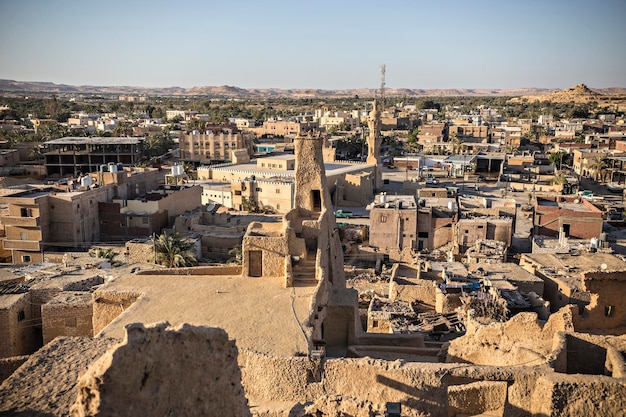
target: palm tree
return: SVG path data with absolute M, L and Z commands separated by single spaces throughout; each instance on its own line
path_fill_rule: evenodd
M 238 245 L 230 249 L 228 253 L 233 256 L 227 261 L 230 263 L 234 263 L 239 265 L 243 264 L 242 263 L 243 258 L 242 245 Z
M 560 171 L 562 163 L 565 162 L 566 166 L 570 164 L 570 155 L 566 152 L 561 150 L 557 152 L 553 152 L 550 154 L 548 159 L 551 165 L 556 166 L 558 162 L 558 168 Z
M 89 251 L 89 255 L 92 257 L 98 258 L 107 259 L 112 262 L 113 258 L 118 254 L 114 252 L 112 248 L 95 248 Z
M 190 239 L 179 234 L 167 235 L 164 233 L 159 236 L 155 243 L 157 261 L 168 268 L 192 266 L 197 264 L 197 260 L 195 256 L 192 252 L 192 248 L 194 247 L 194 242 Z
M 457 154 L 461 152 L 463 141 L 459 136 L 457 132 L 453 132 L 450 136 L 450 140 L 453 144 L 453 154 Z
M 589 167 L 590 171 L 594 171 L 594 177 L 596 181 L 600 180 L 601 178 L 603 182 L 607 174 L 607 169 L 609 165 L 608 159 L 606 158 L 604 154 L 598 154 L 593 157 L 591 164 Z

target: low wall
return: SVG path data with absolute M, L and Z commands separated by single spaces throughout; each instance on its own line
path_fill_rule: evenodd
M 18 356 L 0 359 L 0 384 L 6 379 L 18 368 L 29 358 L 28 354 L 23 356 Z
M 215 276 L 240 276 L 243 268 L 239 265 L 234 266 L 204 266 L 198 267 L 176 268 L 161 269 L 145 270 L 141 270 L 136 273 L 138 275 L 192 275 L 196 276 L 200 275 Z
M 311 361 L 308 357 L 279 358 L 242 350 L 239 354 L 239 362 L 242 372 L 242 381 L 247 397 L 266 401 L 309 402 L 321 397 L 337 395 L 345 399 L 350 398 L 358 400 L 362 407 L 371 406 L 372 411 L 384 415 L 386 402 L 402 402 L 402 416 L 415 416 L 448 417 L 448 386 L 485 380 L 496 381 L 508 381 L 508 409 L 518 411 L 504 415 L 527 415 L 531 406 L 530 399 L 537 376 L 537 370 L 522 368 L 513 369 L 453 364 L 387 361 L 368 358 L 352 359 L 327 359 L 320 362 Z M 372 415 L 364 413 L 358 415 Z
M 96 335 L 104 328 L 133 304 L 141 294 L 137 293 L 124 291 L 119 292 L 115 291 L 108 291 L 96 290 L 93 294 L 93 334 Z
M 389 287 L 389 297 L 392 301 L 397 300 L 409 302 L 419 301 L 421 303 L 433 307 L 435 306 L 436 296 L 436 292 L 435 281 L 430 280 L 414 279 L 393 278 Z

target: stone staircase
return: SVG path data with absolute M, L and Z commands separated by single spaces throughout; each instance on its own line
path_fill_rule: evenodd
M 316 258 L 314 254 L 308 254 L 307 259 L 300 258 L 299 262 L 293 266 L 293 279 L 294 285 L 317 285 L 315 262 Z

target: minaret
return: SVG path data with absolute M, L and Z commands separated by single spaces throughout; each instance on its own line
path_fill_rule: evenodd
M 378 99 L 375 99 L 373 103 L 373 108 L 370 113 L 368 121 L 369 131 L 369 135 L 367 140 L 368 152 L 367 163 L 369 164 L 376 165 L 374 172 L 374 187 L 377 192 L 382 186 L 382 167 L 379 160 L 380 156 L 381 138 L 380 134 L 381 118 L 381 112 L 380 112 Z

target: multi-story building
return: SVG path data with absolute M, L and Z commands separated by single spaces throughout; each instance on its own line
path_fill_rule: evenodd
M 376 247 L 380 250 L 390 254 L 390 257 L 397 258 L 395 252 L 411 251 L 416 249 L 418 218 L 417 202 L 415 196 L 403 195 L 387 196 L 383 194 L 379 198 L 370 211 L 370 245 Z
M 448 132 L 449 136 L 457 135 L 460 138 L 470 137 L 479 138 L 488 138 L 489 134 L 489 127 L 486 125 L 460 124 L 461 125 L 453 124 L 448 127 Z
M 166 116 L 169 121 L 179 116 L 182 120 L 187 121 L 194 119 L 198 114 L 197 110 L 196 111 L 174 110 L 167 110 L 166 112 Z
M 572 153 L 573 157 L 572 167 L 577 175 L 585 177 L 589 176 L 600 177 L 602 166 L 602 160 L 608 156 L 608 152 L 604 150 L 599 151 L 591 149 L 574 149 Z
M 270 136 L 282 136 L 297 135 L 302 132 L 306 132 L 319 127 L 319 123 L 316 121 L 280 120 L 269 120 L 264 122 L 262 127 L 253 129 L 257 136 L 267 135 Z
M 240 210 L 245 206 L 273 211 L 280 213 L 285 213 L 294 208 L 294 184 L 295 158 L 293 154 L 283 154 L 258 159 L 249 163 L 202 167 L 197 170 L 199 180 L 211 181 L 204 186 L 204 193 L 203 202 L 207 199 L 206 194 L 211 195 L 210 201 Z M 374 166 L 363 163 L 347 163 L 333 162 L 325 164 L 327 185 L 331 191 L 332 201 L 337 205 L 364 205 L 371 201 L 373 194 L 373 179 L 371 174 Z M 226 193 L 221 185 L 215 183 L 231 184 L 231 194 Z
M 105 201 L 113 195 L 113 188 L 104 187 L 86 191 L 59 192 L 55 189 L 44 189 L 18 190 L 13 194 L 0 197 L 0 205 L 5 207 L 4 214 L 0 219 L 5 229 L 5 236 L 2 240 L 3 249 L 11 251 L 13 264 L 26 264 L 42 262 L 44 257 L 44 250 L 50 247 L 77 247 L 84 243 L 91 243 L 99 241 L 98 203 Z
M 180 159 L 186 161 L 205 163 L 210 163 L 216 161 L 223 161 L 231 159 L 231 152 L 237 150 L 246 149 L 251 157 L 253 153 L 253 143 L 252 136 L 244 135 L 233 125 L 214 125 L 207 126 L 207 130 L 203 132 L 194 131 L 180 135 L 179 139 Z
M 473 246 L 480 240 L 484 241 L 489 240 L 502 242 L 507 249 L 511 244 L 513 235 L 515 230 L 516 214 L 516 204 L 515 200 L 493 198 L 489 199 L 472 197 L 474 198 L 459 198 L 459 218 L 454 227 L 453 234 L 453 242 L 459 253 L 465 253 L 469 248 Z
M 195 209 L 201 205 L 202 186 L 174 186 L 165 186 L 157 190 L 152 190 L 134 199 L 113 198 L 111 201 L 99 203 L 98 207 L 101 236 L 103 240 L 113 240 L 126 239 L 150 236 L 154 233 L 159 233 L 163 228 L 174 224 L 175 217 L 187 211 Z
M 584 239 L 599 238 L 602 232 L 603 220 L 603 214 L 601 210 L 596 207 L 584 198 L 561 196 L 554 197 L 536 197 L 535 211 L 533 219 L 534 229 L 534 235 L 540 235 L 552 237 L 558 237 L 561 230 L 564 234 L 566 238 Z
M 0 198 L 0 230 L 4 230 L 2 245 L 5 251 L 9 252 L 13 263 L 22 264 L 36 263 L 44 261 L 46 249 L 54 248 L 79 247 L 101 241 L 102 233 L 101 205 L 116 199 L 123 201 L 131 200 L 155 188 L 164 174 L 156 169 L 140 169 L 131 171 L 99 172 L 81 178 L 78 186 L 72 184 L 63 189 L 49 187 L 8 190 Z M 98 187 L 89 186 L 94 183 L 98 183 Z
M 45 142 L 46 150 L 44 154 L 46 171 L 47 176 L 57 175 L 63 177 L 99 171 L 101 166 L 111 163 L 132 166 L 140 162 L 143 158 L 143 144 L 144 138 L 126 137 L 66 137 Z

